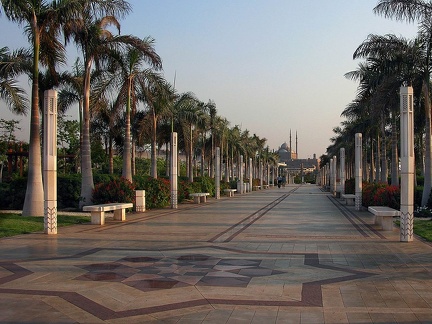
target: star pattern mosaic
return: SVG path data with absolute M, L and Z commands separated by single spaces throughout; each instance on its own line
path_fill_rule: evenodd
M 126 257 L 110 263 L 98 263 L 87 265 L 78 266 L 88 272 L 76 278 L 78 280 L 85 280 L 115 282 L 119 282 L 143 291 L 177 288 L 194 285 L 207 286 L 247 287 L 252 278 L 282 274 L 287 273 L 282 271 L 276 270 L 261 266 L 262 260 L 254 259 L 225 259 L 200 254 L 186 255 L 173 258 L 165 257 L 160 258 L 150 257 Z

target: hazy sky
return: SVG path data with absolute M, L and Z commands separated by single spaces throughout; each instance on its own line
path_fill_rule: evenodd
M 355 97 L 357 84 L 343 77 L 345 73 L 356 69 L 358 62 L 352 59 L 353 51 L 371 34 L 382 34 L 393 33 L 399 36 L 414 37 L 418 28 L 414 25 L 390 20 L 372 13 L 378 0 L 143 0 L 129 0 L 134 10 L 122 23 L 121 34 L 133 34 L 140 37 L 150 36 L 154 38 L 156 51 L 162 58 L 165 78 L 172 83 L 176 74 L 176 89 L 180 92 L 192 91 L 203 102 L 214 100 L 219 115 L 228 119 L 232 126 L 240 125 L 242 129 L 266 139 L 270 149 L 276 149 L 285 141 L 289 143 L 290 128 L 293 134 L 293 149 L 295 133 L 298 132 L 298 151 L 300 159 L 324 154 L 333 134 L 332 129 L 342 121 L 340 114 Z M 12 49 L 28 45 L 26 37 L 22 35 L 22 27 L 8 22 L 3 14 L 0 18 L 0 47 L 7 46 Z M 0 102 L 0 118 L 23 120 L 20 126 L 24 129 L 29 127 L 28 122 L 21 117 L 10 114 L 4 103 Z M 69 52 L 71 64 L 79 53 L 71 47 Z M 24 132 L 21 139 L 28 141 L 28 133 Z

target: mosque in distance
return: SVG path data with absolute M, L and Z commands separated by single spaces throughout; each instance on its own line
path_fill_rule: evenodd
M 311 158 L 305 159 L 299 159 L 298 152 L 298 141 L 297 130 L 295 137 L 295 150 L 292 149 L 292 135 L 290 129 L 289 144 L 285 142 L 280 146 L 278 150 L 279 160 L 279 167 L 281 172 L 291 175 L 295 175 L 300 173 L 303 168 L 303 173 L 317 172 L 319 168 L 319 161 L 316 157 L 316 154 L 314 154 L 312 160 Z

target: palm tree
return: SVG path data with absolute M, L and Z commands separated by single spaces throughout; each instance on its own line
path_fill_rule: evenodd
M 32 74 L 31 78 L 32 82 L 30 127 L 29 168 L 26 195 L 23 210 L 23 216 L 40 216 L 44 214 L 44 198 L 42 181 L 41 162 L 40 127 L 39 98 L 39 62 L 48 67 L 49 71 L 53 73 L 58 62 L 64 63 L 64 46 L 59 42 L 60 28 L 63 23 L 79 11 L 81 5 L 76 1 L 59 0 L 50 2 L 39 0 L 0 0 L 5 14 L 8 19 L 17 23 L 25 25 L 24 31 L 29 37 L 33 53 Z
M 397 132 L 397 123 L 399 112 L 399 98 L 398 94 L 400 86 L 405 82 L 411 83 L 416 76 L 419 56 L 419 49 L 417 40 L 412 41 L 391 34 L 382 36 L 378 35 L 371 35 L 358 47 L 354 53 L 353 58 L 367 58 L 367 65 L 362 65 L 357 74 L 351 74 L 351 78 L 357 78 L 361 81 L 360 86 L 369 92 L 371 102 L 374 107 L 378 107 L 379 114 L 376 119 L 381 121 L 380 130 L 382 139 L 386 138 L 384 131 L 386 122 L 391 123 L 392 129 L 392 185 L 398 185 L 398 158 L 397 145 L 398 141 Z M 386 145 L 381 145 L 382 150 L 381 155 L 381 160 L 383 164 L 381 181 L 387 181 L 385 169 L 386 165 L 385 150 Z M 386 120 L 389 115 L 390 119 Z
M 422 49 L 421 64 L 421 69 L 423 80 L 422 92 L 424 99 L 426 128 L 425 133 L 425 163 L 424 186 L 422 201 L 422 206 L 426 205 L 428 199 L 432 188 L 432 170 L 431 117 L 430 86 L 430 74 L 432 50 L 432 26 L 430 17 L 432 16 L 432 2 L 425 0 L 408 1 L 406 0 L 380 0 L 374 10 L 375 13 L 380 14 L 387 18 L 394 18 L 398 20 L 411 22 L 418 21 L 419 34 L 419 38 Z
M 30 66 L 31 58 L 30 54 L 27 50 L 21 49 L 12 52 L 11 53 L 7 47 L 0 48 L 0 99 L 4 100 L 12 111 L 17 114 L 21 114 L 25 115 L 27 113 L 28 105 L 28 100 L 23 89 L 17 85 L 16 77 L 21 74 L 26 73 L 30 70 Z
M 159 69 L 161 63 L 161 59 L 155 52 L 153 46 L 154 40 L 150 38 L 141 39 L 141 44 L 135 44 L 134 47 L 128 46 L 122 51 L 113 56 L 108 65 L 108 69 L 114 72 L 109 74 L 110 83 L 113 87 L 106 87 L 111 91 L 117 91 L 118 93 L 115 103 L 116 108 L 126 107 L 125 112 L 126 117 L 125 122 L 125 137 L 123 151 L 123 163 L 122 176 L 132 182 L 131 145 L 131 114 L 136 112 L 139 94 L 143 92 L 142 88 L 145 87 L 155 79 L 160 80 L 160 76 L 156 74 L 150 69 L 144 69 L 144 64 L 148 62 L 152 68 Z
M 63 72 L 60 77 L 61 88 L 58 94 L 58 106 L 59 110 L 65 111 L 70 108 L 73 104 L 78 103 L 79 122 L 80 130 L 80 148 L 82 141 L 82 122 L 83 100 L 83 93 L 84 67 L 80 59 L 78 57 L 72 67 L 72 73 L 68 72 Z
M 70 19 L 65 26 L 65 34 L 66 42 L 73 40 L 83 53 L 85 71 L 84 75 L 83 98 L 83 128 L 82 159 L 81 164 L 82 178 L 80 208 L 91 203 L 92 191 L 94 187 L 91 160 L 90 137 L 90 82 L 92 69 L 94 64 L 98 67 L 102 62 L 115 53 L 119 53 L 119 48 L 123 46 L 132 46 L 147 52 L 148 47 L 142 48 L 142 40 L 136 37 L 125 35 L 116 36 L 111 33 L 109 29 L 111 26 L 120 31 L 120 24 L 117 17 L 122 17 L 130 11 L 130 7 L 129 3 L 123 0 L 112 1 L 108 0 L 93 0 L 90 2 L 86 0 L 78 0 L 82 5 L 80 16 L 75 19 Z
M 173 92 L 171 87 L 161 75 L 148 70 L 145 72 L 146 76 L 141 79 L 139 84 L 140 92 L 138 96 L 141 101 L 144 102 L 148 109 L 148 118 L 151 141 L 151 177 L 156 178 L 158 177 L 157 170 L 157 136 L 160 119 L 165 117 L 171 115 L 170 106 Z
M 205 113 L 203 109 L 203 105 L 196 99 L 190 99 L 187 104 L 183 104 L 180 110 L 176 112 L 176 115 L 179 120 L 179 124 L 181 125 L 184 137 L 184 141 L 186 146 L 187 160 L 187 173 L 190 182 L 193 182 L 193 167 L 194 145 L 196 141 L 198 134 L 198 130 L 204 126 L 205 120 Z

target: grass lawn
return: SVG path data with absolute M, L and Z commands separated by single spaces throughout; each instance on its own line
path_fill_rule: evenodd
M 432 221 L 431 219 L 425 220 L 418 220 L 414 219 L 414 233 L 421 237 L 430 242 L 432 242 Z
M 414 218 L 414 227 L 413 229 L 415 234 L 423 238 L 427 241 L 432 242 L 432 219 L 418 219 Z M 397 226 L 400 226 L 400 222 L 398 219 L 396 222 Z
M 44 232 L 44 217 L 24 217 L 18 214 L 0 214 L 0 237 L 4 237 L 17 235 L 22 234 L 26 234 L 34 232 Z M 90 222 L 90 217 L 82 216 L 73 216 L 57 215 L 57 226 L 59 227 L 78 224 Z

